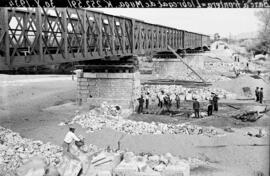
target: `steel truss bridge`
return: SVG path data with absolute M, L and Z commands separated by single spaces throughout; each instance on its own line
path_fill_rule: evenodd
M 84 61 L 94 60 L 99 59 L 104 60 L 109 60 L 115 58 L 158 52 L 159 51 L 168 51 L 167 47 L 170 46 L 175 50 L 196 49 L 209 45 L 210 40 L 209 36 L 177 29 L 165 26 L 149 23 L 135 19 L 120 16 L 116 16 L 94 11 L 83 9 L 59 8 L 48 9 L 39 7 L 40 8 L 0 8 L 0 70 L 10 70 L 21 67 L 25 67 Z

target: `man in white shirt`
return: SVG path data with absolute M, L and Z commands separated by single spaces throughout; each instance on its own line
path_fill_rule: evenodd
M 64 149 L 68 152 L 70 152 L 70 144 L 74 141 L 72 140 L 76 141 L 80 141 L 80 139 L 74 134 L 75 130 L 75 128 L 71 127 L 70 126 L 69 131 L 65 136 L 64 141 Z

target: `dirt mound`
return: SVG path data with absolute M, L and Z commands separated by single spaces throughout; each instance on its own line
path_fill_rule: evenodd
M 248 86 L 249 89 L 250 87 L 251 95 L 252 99 L 255 95 L 254 94 L 256 87 L 263 87 L 264 89 L 264 99 L 269 99 L 270 96 L 269 91 L 269 84 L 267 84 L 264 80 L 260 79 L 255 79 L 248 75 L 245 75 L 238 78 L 226 81 L 220 81 L 213 83 L 213 87 L 223 88 L 225 90 L 235 93 L 240 97 L 246 97 L 248 96 L 244 90 L 246 90 Z

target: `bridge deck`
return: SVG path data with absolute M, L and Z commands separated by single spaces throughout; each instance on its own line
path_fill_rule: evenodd
M 164 26 L 152 24 L 137 20 L 120 16 L 115 16 L 98 12 L 81 9 L 59 8 L 52 9 L 38 8 L 0 8 L 0 70 L 13 69 L 11 68 L 30 66 L 51 64 L 98 59 L 114 56 L 124 56 L 135 55 L 167 50 L 168 45 L 175 49 L 192 48 L 201 47 L 208 44 L 209 40 L 209 36 L 194 33 Z

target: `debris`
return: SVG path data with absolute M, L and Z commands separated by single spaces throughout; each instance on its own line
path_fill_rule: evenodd
M 49 165 L 54 166 L 58 164 L 60 160 L 62 153 L 62 148 L 58 146 L 47 143 L 46 144 L 40 141 L 33 141 L 29 139 L 22 138 L 19 134 L 12 131 L 11 130 L 0 127 L 0 140 L 3 141 L 0 145 L 0 157 L 3 161 L 3 165 L 0 171 L 0 175 L 2 173 L 15 172 L 17 168 L 21 167 L 25 162 L 32 158 L 36 156 L 40 156 L 40 157 L 44 158 L 46 164 Z M 34 173 L 34 170 L 30 171 Z M 29 170 L 26 172 L 30 172 Z
M 236 95 L 222 89 L 216 88 L 207 87 L 195 88 L 190 88 L 184 87 L 181 85 L 160 85 L 144 84 L 141 89 L 142 94 L 147 94 L 145 93 L 149 92 L 150 96 L 149 102 L 157 102 L 157 94 L 158 94 L 162 91 L 169 94 L 173 97 L 174 97 L 175 93 L 180 95 L 179 96 L 181 101 L 184 100 L 191 100 L 196 97 L 199 101 L 209 100 L 211 97 L 211 92 L 216 92 L 214 93 L 218 94 L 221 99 L 235 99 Z M 175 103 L 175 98 L 172 98 L 173 103 Z
M 13 167 L 13 171 L 17 170 L 18 176 L 60 176 L 77 176 L 80 172 L 84 175 L 131 175 L 158 176 L 171 174 L 172 175 L 178 175 L 189 176 L 191 167 L 199 167 L 202 165 L 207 165 L 207 161 L 194 158 L 190 158 L 187 160 L 182 159 L 169 153 L 162 155 L 153 155 L 150 153 L 143 153 L 140 155 L 135 155 L 134 153 L 121 151 L 115 152 L 112 151 L 108 152 L 99 149 L 95 146 L 89 145 L 87 152 L 80 152 L 80 149 L 73 144 L 70 151 L 75 154 L 76 153 L 79 160 L 73 159 L 66 155 L 60 155 L 56 166 L 53 166 L 51 162 L 48 162 L 47 155 L 43 156 L 43 154 L 38 153 L 46 145 L 46 153 L 57 148 L 51 145 L 44 144 L 40 141 L 32 141 L 18 137 L 18 134 L 6 129 L 2 128 L 1 129 L 0 137 L 4 139 L 4 145 L 0 145 L 1 152 L 0 153 L 4 155 L 0 157 L 3 161 L 0 160 L 1 163 L 5 163 L 6 167 L 2 167 L 2 164 L 0 164 L 0 175 L 3 174 L 9 173 L 11 165 Z M 30 143 L 38 146 L 34 146 L 34 153 L 40 154 L 40 157 L 27 157 L 26 162 L 22 162 L 20 157 L 10 160 L 6 160 L 8 155 L 9 156 L 17 155 L 20 150 L 22 154 L 27 155 L 27 150 L 20 149 L 21 146 L 27 145 Z M 17 146 L 9 148 L 12 142 L 17 142 Z M 15 161 L 20 161 L 19 165 L 14 165 Z M 17 137 L 18 139 L 11 138 L 10 136 Z M 55 154 L 54 154 L 49 156 L 51 159 Z M 27 141 L 27 143 L 22 143 L 22 141 Z M 1 151 L 6 150 L 6 153 Z
M 234 130 L 233 130 L 229 127 L 225 128 L 224 127 L 224 131 L 229 132 L 234 132 Z
M 243 112 L 239 112 L 238 114 L 231 116 L 234 118 L 242 121 L 245 122 L 247 121 L 252 122 L 256 121 L 264 115 L 262 114 L 261 114 L 257 111 L 247 111 Z
M 82 167 L 81 168 L 81 164 L 80 161 L 73 159 L 69 158 L 68 156 L 64 155 L 62 161 L 58 167 L 58 170 L 61 176 L 77 176 L 79 173 Z
M 133 135 L 152 134 L 187 134 L 194 135 L 203 134 L 201 135 L 213 136 L 219 134 L 216 129 L 208 127 L 201 127 L 193 125 L 186 123 L 181 124 L 177 124 L 153 123 L 155 122 L 150 123 L 139 121 L 140 122 L 129 120 L 127 120 L 120 117 L 117 119 L 111 117 L 110 113 L 104 112 L 100 113 L 93 109 L 88 112 L 88 113 L 75 116 L 72 121 L 72 123 L 76 123 L 82 126 L 83 128 L 87 128 L 87 133 L 92 132 L 106 128 L 110 128 L 122 132 Z M 204 116 L 207 114 L 202 111 L 201 115 Z

